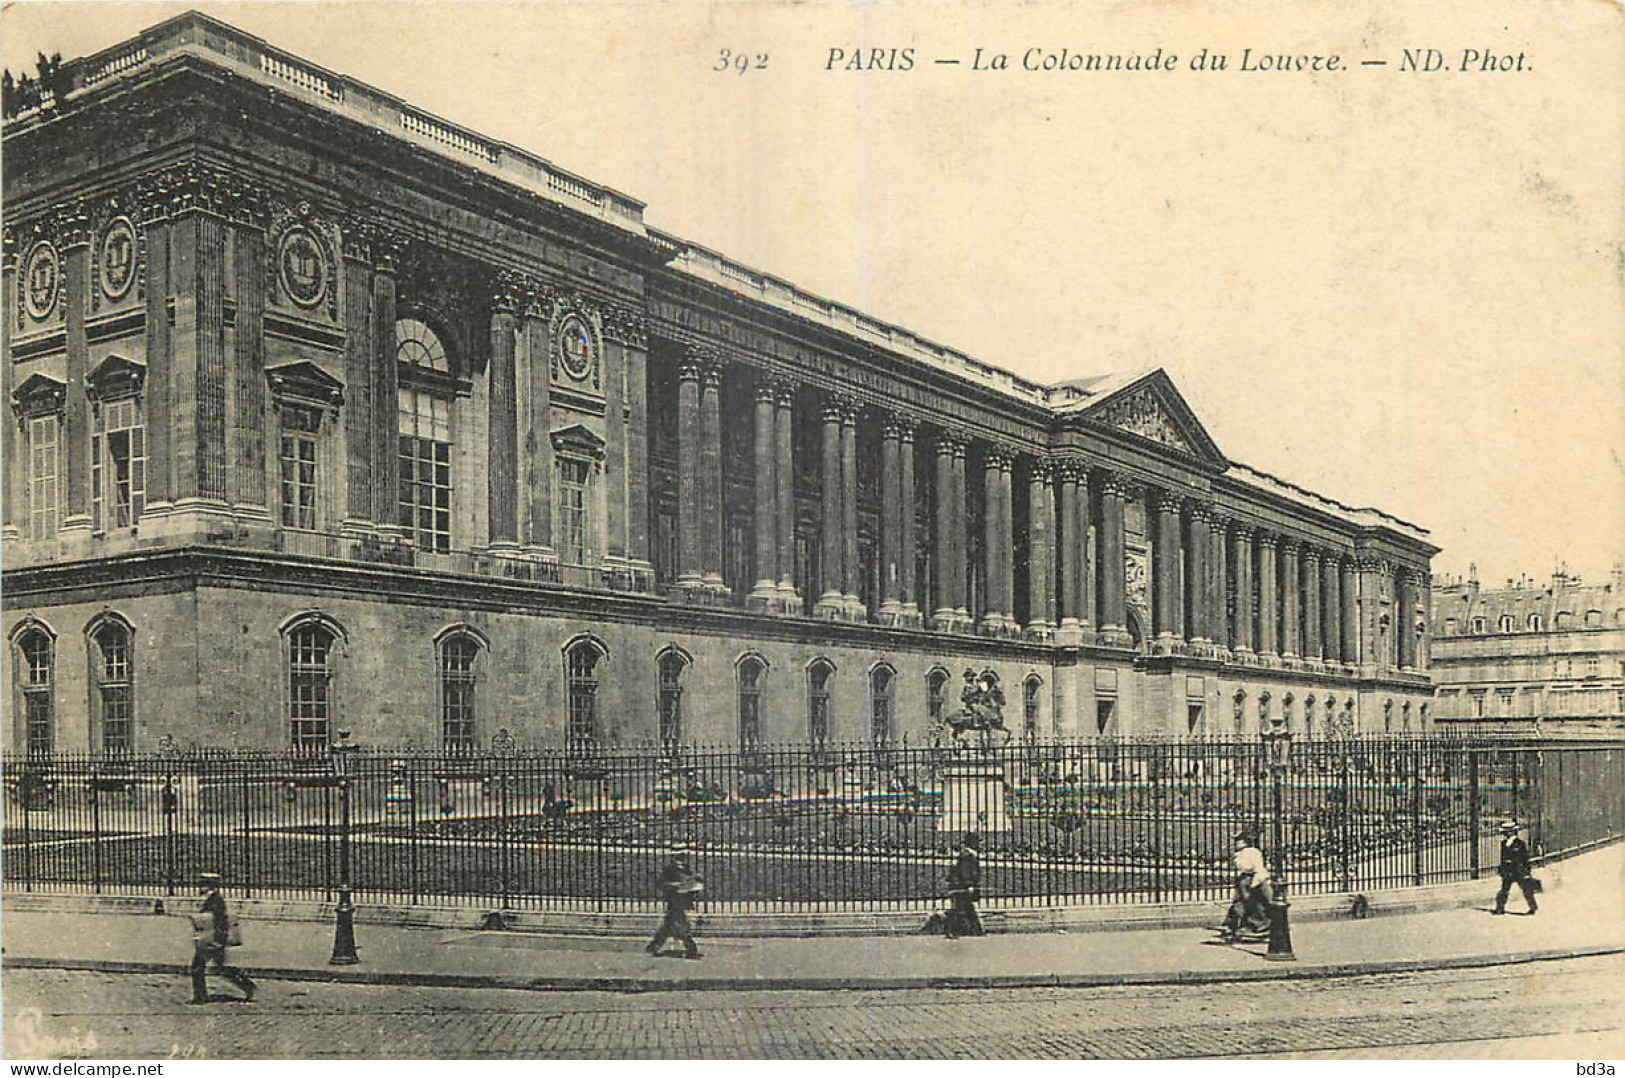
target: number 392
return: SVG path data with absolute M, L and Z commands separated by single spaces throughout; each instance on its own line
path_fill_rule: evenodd
M 736 53 L 727 48 L 721 48 L 715 63 L 711 69 L 715 72 L 726 72 L 732 70 L 742 75 L 751 70 L 765 70 L 768 65 L 769 57 L 767 53 L 750 54 L 743 52 Z

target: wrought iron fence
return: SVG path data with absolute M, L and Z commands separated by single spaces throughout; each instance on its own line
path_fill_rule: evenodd
M 1509 815 L 1527 826 L 1535 853 L 1554 858 L 1625 835 L 1625 743 L 1477 742 L 1454 738 L 1347 738 L 1293 744 L 1285 767 L 1274 769 L 1262 742 L 1221 740 L 1026 742 L 970 753 L 939 747 L 764 747 L 748 752 L 690 747 L 449 755 L 360 749 L 313 755 L 201 752 L 125 757 L 54 756 L 5 758 L 4 887 L 164 896 L 185 890 L 199 870 L 221 871 L 236 894 L 329 900 L 347 883 L 360 901 L 594 910 L 653 907 L 652 880 L 669 845 L 688 843 L 707 882 L 708 909 L 861 909 L 921 905 L 936 900 L 962 833 L 980 833 L 986 900 L 997 906 L 1221 900 L 1228 894 L 1233 835 L 1241 828 L 1257 828 L 1269 857 L 1297 894 L 1372 890 L 1474 878 L 1495 871 L 1498 823 Z

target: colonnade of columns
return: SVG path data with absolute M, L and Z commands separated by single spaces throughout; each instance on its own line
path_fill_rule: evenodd
M 1009 635 L 1076 644 L 1128 645 L 1130 638 L 1127 517 L 1131 503 L 1146 506 L 1151 564 L 1149 603 L 1151 646 L 1156 653 L 1220 657 L 1269 665 L 1349 665 L 1381 662 L 1359 618 L 1361 581 L 1353 550 L 1271 530 L 1185 491 L 1149 489 L 1143 481 L 1066 455 L 1054 458 L 935 426 L 923 433 L 915 417 L 866 407 L 839 393 L 824 394 L 817 412 L 820 573 L 810 597 L 798 594 L 794 570 L 794 384 L 764 372 L 755 376 L 752 446 L 755 571 L 747 605 L 766 611 L 800 612 L 809 598 L 816 617 Z M 730 591 L 722 576 L 720 400 L 724 369 L 714 354 L 696 349 L 688 352 L 678 369 L 679 557 L 675 583 L 678 596 L 703 600 Z M 878 592 L 865 604 L 859 556 L 858 427 L 873 420 L 878 426 Z M 1024 623 L 1018 621 L 1016 483 L 1023 473 L 1026 486 Z M 970 572 L 972 461 L 978 461 L 982 499 L 979 576 Z M 1420 588 L 1399 575 L 1394 617 L 1409 626 L 1420 608 Z M 1414 634 L 1406 632 L 1390 665 L 1416 666 L 1418 646 Z M 924 492 L 934 507 L 927 533 L 919 534 L 914 506 Z M 930 445 L 930 474 L 916 475 L 916 440 Z M 931 580 L 917 579 L 916 553 L 930 551 Z M 977 577 L 983 593 L 973 603 L 967 583 Z

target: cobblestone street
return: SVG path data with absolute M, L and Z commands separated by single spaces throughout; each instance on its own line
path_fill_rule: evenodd
M 267 981 L 257 1002 L 185 1006 L 186 982 L 173 976 L 12 969 L 5 973 L 6 1050 L 9 1057 L 222 1057 L 937 1058 L 1162 1058 L 1279 1054 L 1455 1058 L 1496 1054 L 1617 1058 L 1625 1048 L 1619 1016 L 1625 1013 L 1625 958 L 1607 957 L 1476 970 L 1184 987 L 980 991 L 680 993 L 619 994 L 325 985 Z

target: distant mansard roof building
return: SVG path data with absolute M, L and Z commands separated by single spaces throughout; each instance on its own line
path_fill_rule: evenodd
M 1278 716 L 1305 730 L 1418 728 L 1426 719 L 1428 534 L 1384 511 L 1347 505 L 1227 459 L 1162 370 L 1146 369 L 1043 386 L 647 226 L 643 204 L 194 12 L 65 67 L 53 90 L 5 124 L 5 393 L 18 422 L 5 425 L 6 625 L 12 647 L 13 745 L 130 748 L 160 738 L 319 746 L 341 721 L 364 739 L 468 746 L 504 728 L 530 742 L 887 739 L 922 730 L 947 699 L 943 675 L 974 664 L 1022 686 L 1020 723 L 1029 733 L 1252 732 Z M 90 649 L 92 664 L 60 662 L 71 639 Z
M 1588 584 L 1561 568 L 1544 584 L 1525 578 L 1507 581 L 1501 588 L 1483 588 L 1474 572 L 1466 579 L 1436 581 L 1432 590 L 1433 668 L 1438 690 L 1435 718 L 1456 728 L 1528 733 L 1537 729 L 1548 733 L 1619 732 L 1625 728 L 1625 569 L 1616 564 L 1608 583 Z

